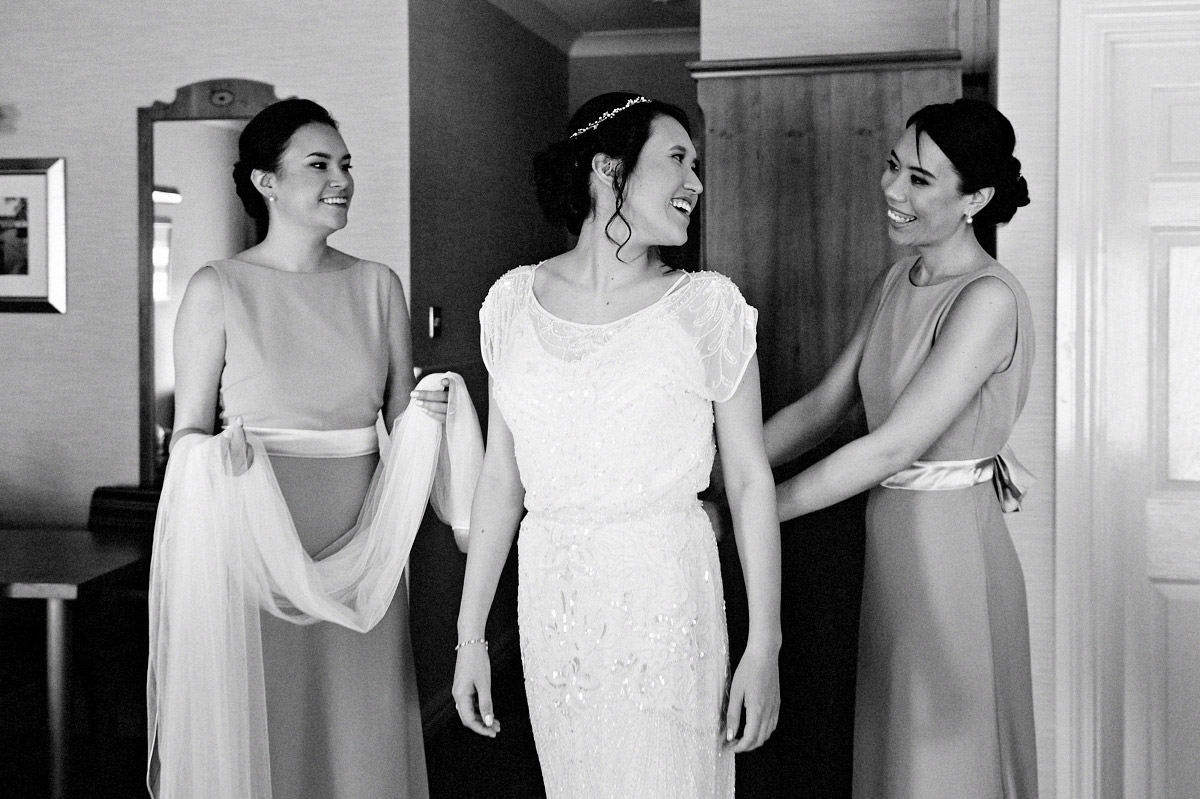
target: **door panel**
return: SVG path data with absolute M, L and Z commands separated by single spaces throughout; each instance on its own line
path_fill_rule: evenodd
M 1115 41 L 1112 48 L 1113 82 L 1106 163 L 1114 166 L 1105 191 L 1103 226 L 1108 245 L 1101 262 L 1101 280 L 1105 287 L 1099 370 L 1105 456 L 1099 461 L 1109 492 L 1100 498 L 1107 509 L 1109 539 L 1117 549 L 1120 581 L 1112 590 L 1124 590 L 1123 757 L 1125 795 L 1181 799 L 1194 796 L 1200 776 L 1200 586 L 1200 312 L 1200 162 L 1195 123 L 1200 120 L 1200 45 L 1169 34 Z

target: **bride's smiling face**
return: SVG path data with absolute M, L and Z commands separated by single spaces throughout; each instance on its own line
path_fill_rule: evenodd
M 624 203 L 620 211 L 632 229 L 633 237 L 647 246 L 665 245 L 676 246 L 686 243 L 688 225 L 704 187 L 697 175 L 698 160 L 695 147 L 683 126 L 671 116 L 660 115 L 651 122 L 650 133 L 640 152 L 633 172 L 628 176 L 624 189 Z

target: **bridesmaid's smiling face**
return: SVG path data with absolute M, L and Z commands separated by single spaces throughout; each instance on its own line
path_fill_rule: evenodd
M 279 160 L 279 166 L 273 173 L 262 173 L 271 186 L 266 193 L 275 195 L 275 201 L 269 203 L 274 213 L 287 220 L 308 227 L 324 228 L 332 232 L 345 227 L 348 220 L 348 210 L 354 191 L 354 180 L 351 174 L 351 156 L 338 130 L 324 124 L 310 123 L 302 126 L 294 132 Z
M 922 134 L 918 144 L 914 127 L 908 127 L 889 155 L 881 180 L 881 185 L 888 208 L 887 213 L 889 237 L 896 244 L 917 247 L 939 244 L 966 226 L 965 214 L 971 204 L 971 196 L 960 193 L 960 177 L 953 164 L 928 134 Z

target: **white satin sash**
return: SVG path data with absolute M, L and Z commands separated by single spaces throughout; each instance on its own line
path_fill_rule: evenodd
M 926 491 L 938 491 L 963 489 L 991 480 L 1004 513 L 1019 511 L 1023 499 L 1035 477 L 1017 459 L 1010 447 L 1006 445 L 996 456 L 979 459 L 944 461 L 917 461 L 883 481 L 880 485 L 891 489 Z
M 267 453 L 271 455 L 305 458 L 332 458 L 353 457 L 371 454 L 380 450 L 377 430 L 373 427 L 336 430 L 308 430 L 281 428 L 245 427 L 246 433 L 254 435 L 263 445 Z
M 271 794 L 259 609 L 301 625 L 326 620 L 365 633 L 381 619 L 393 599 L 428 500 L 460 538 L 468 527 L 471 499 L 482 460 L 483 446 L 476 415 L 462 379 L 455 373 L 426 375 L 417 388 L 435 390 L 444 376 L 452 382 L 450 413 L 444 426 L 417 408 L 405 412 L 395 424 L 389 445 L 373 478 L 355 526 L 342 537 L 346 545 L 316 562 L 304 551 L 270 465 L 265 439 L 272 439 L 275 452 L 354 452 L 364 446 L 367 428 L 306 438 L 293 430 L 280 436 L 248 429 L 246 437 L 255 454 L 252 467 L 242 475 L 233 477 L 228 459 L 229 434 L 186 436 L 177 443 L 169 462 L 156 520 L 149 589 L 150 641 L 147 688 L 149 742 L 147 783 L 156 799 L 270 799 Z

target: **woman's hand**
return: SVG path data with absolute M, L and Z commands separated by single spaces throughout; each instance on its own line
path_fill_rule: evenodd
M 747 648 L 735 672 L 731 686 L 726 721 L 726 743 L 734 743 L 733 752 L 738 753 L 752 750 L 765 743 L 777 726 L 780 701 L 780 691 L 777 653 L 771 653 L 751 643 Z M 741 723 L 743 707 L 745 711 L 744 727 Z M 736 736 L 740 727 L 742 731 L 741 737 Z
M 246 473 L 253 464 L 254 453 L 245 436 L 243 420 L 240 416 L 235 418 L 225 434 L 226 442 L 226 450 L 233 476 L 239 476 Z
M 486 644 L 474 641 L 461 646 L 458 651 L 452 688 L 452 694 L 459 717 L 464 726 L 481 735 L 493 738 L 500 732 L 500 721 L 494 718 L 492 704 L 490 659 L 487 652 Z
M 410 394 L 410 401 L 424 412 L 439 422 L 444 423 L 451 407 L 451 391 L 449 379 L 443 377 L 441 390 L 413 390 Z

